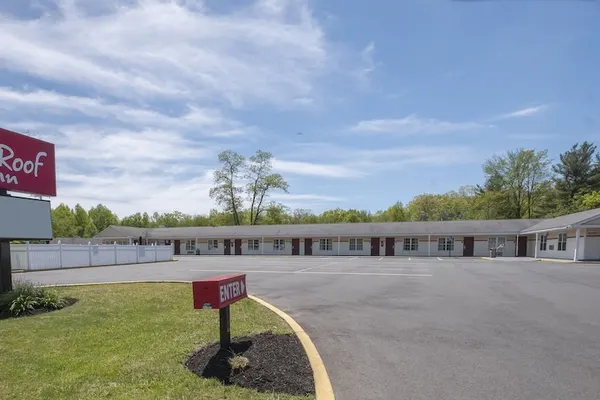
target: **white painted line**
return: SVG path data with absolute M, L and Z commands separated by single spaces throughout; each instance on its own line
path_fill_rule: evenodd
M 353 257 L 348 260 L 353 260 L 359 258 L 357 257 Z
M 298 272 L 303 272 L 312 270 L 318 268 L 326 266 L 338 264 L 340 262 L 334 262 L 330 263 L 327 263 L 311 267 L 303 269 L 294 272 L 300 273 Z
M 377 260 L 382 260 L 384 258 L 382 257 Z
M 412 260 L 409 256 L 408 260 L 411 261 Z
M 250 273 L 292 274 L 310 274 L 333 275 L 348 275 L 371 276 L 395 276 L 418 277 L 431 277 L 434 275 L 428 274 L 419 274 L 397 273 L 371 273 L 349 272 L 339 272 L 317 271 L 300 272 L 290 271 L 250 271 L 223 269 L 208 269 L 200 270 L 192 269 L 188 271 L 195 272 L 227 272 Z
M 442 258 L 438 257 L 436 258 L 441 261 L 442 261 Z

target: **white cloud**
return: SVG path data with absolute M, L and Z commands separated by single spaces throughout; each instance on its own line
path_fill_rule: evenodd
M 505 114 L 499 115 L 492 120 L 501 120 L 517 118 L 530 117 L 544 112 L 549 108 L 546 104 L 537 106 L 525 108 L 518 110 Z
M 50 80 L 87 86 L 104 95 L 126 99 L 148 99 L 219 100 L 238 107 L 255 101 L 280 105 L 293 97 L 311 97 L 315 79 L 327 69 L 327 45 L 324 34 L 303 1 L 262 1 L 228 14 L 219 14 L 178 1 L 143 0 L 133 3 L 124 1 L 100 14 L 85 13 L 85 0 L 62 1 L 58 11 L 35 20 L 16 20 L 0 14 L 0 44 L 0 60 L 5 68 Z
M 357 171 L 348 166 L 297 161 L 289 161 L 278 159 L 273 159 L 273 169 L 279 172 L 301 175 L 314 176 L 332 178 L 355 178 L 365 175 L 361 171 Z
M 442 121 L 434 119 L 425 119 L 419 118 L 415 115 L 411 115 L 400 119 L 376 119 L 360 121 L 355 125 L 350 128 L 351 132 L 388 133 L 403 136 L 422 134 L 440 134 L 473 130 L 484 128 L 488 126 L 473 122 L 456 122 Z
M 371 42 L 362 50 L 361 55 L 362 60 L 365 65 L 362 71 L 365 76 L 375 70 L 375 65 L 374 56 L 375 46 L 374 42 Z

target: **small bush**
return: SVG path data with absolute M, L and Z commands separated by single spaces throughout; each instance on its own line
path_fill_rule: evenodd
M 248 367 L 249 363 L 249 359 L 246 357 L 234 354 L 228 361 L 231 368 L 232 372 L 234 372 L 238 370 L 242 370 Z
M 65 299 L 61 298 L 56 292 L 46 288 L 38 286 L 30 282 L 24 281 L 20 281 L 15 283 L 12 291 L 0 295 L 0 316 L 9 315 L 17 317 L 33 313 L 37 309 L 55 310 L 63 308 L 66 304 Z

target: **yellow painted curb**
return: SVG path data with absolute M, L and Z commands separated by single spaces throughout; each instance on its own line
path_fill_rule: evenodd
M 328 375 L 323 362 L 314 344 L 308 335 L 298 323 L 293 318 L 283 311 L 263 300 L 252 295 L 248 295 L 249 298 L 267 308 L 282 318 L 292 329 L 302 344 L 310 363 L 312 369 L 315 384 L 316 400 L 335 400 L 333 389 Z M 120 281 L 106 282 L 84 283 L 45 285 L 41 286 L 54 287 L 85 286 L 117 284 L 150 283 L 190 283 L 193 281 L 167 280 L 138 280 L 136 281 Z
M 481 259 L 492 261 L 495 261 L 495 259 L 490 257 L 481 257 Z
M 325 367 L 316 347 L 308 335 L 303 329 L 291 316 L 267 302 L 249 294 L 250 298 L 269 309 L 281 317 L 290 326 L 301 342 L 307 354 L 313 373 L 315 384 L 316 400 L 334 400 L 335 398 L 331 383 Z

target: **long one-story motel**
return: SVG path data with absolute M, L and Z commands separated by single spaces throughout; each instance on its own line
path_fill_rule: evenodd
M 232 255 L 377 256 L 488 256 L 491 248 L 497 248 L 497 256 L 548 258 L 580 260 L 600 260 L 600 208 L 544 220 L 523 219 L 515 220 L 478 220 L 370 223 L 235 226 L 207 227 L 141 228 L 112 225 L 95 236 L 107 244 L 148 244 L 173 245 L 175 255 Z

